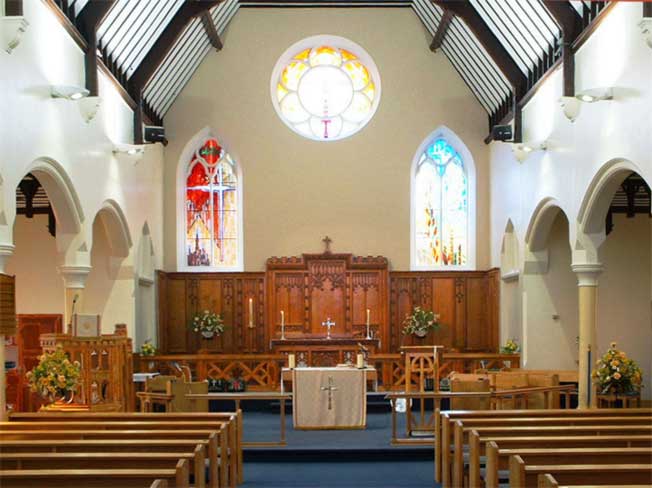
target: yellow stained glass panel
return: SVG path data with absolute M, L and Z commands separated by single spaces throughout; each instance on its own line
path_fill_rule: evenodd
M 342 62 L 342 58 L 337 50 L 331 47 L 327 46 L 320 46 L 312 50 L 310 54 L 310 65 L 314 67 L 315 66 L 325 65 L 340 66 Z
M 279 83 L 277 86 L 277 99 L 279 102 L 283 99 L 286 94 L 287 96 L 288 91 L 283 85 Z
M 340 49 L 340 51 L 342 58 L 344 62 L 357 59 L 357 58 L 355 55 L 348 51 L 344 49 Z
M 371 82 L 363 89 L 362 93 L 363 93 L 368 97 L 370 101 L 374 101 L 375 91 L 375 86 L 373 82 Z
M 301 77 L 309 68 L 305 63 L 298 61 L 292 61 L 283 71 L 281 77 L 281 81 L 284 86 L 289 90 L 296 91 L 298 88 L 299 81 Z
M 369 83 L 370 79 L 369 73 L 362 63 L 356 60 L 345 63 L 343 67 L 346 73 L 348 74 L 352 81 L 354 90 L 360 90 L 366 86 Z
M 296 54 L 295 59 L 306 61 L 309 59 L 311 48 L 308 48 L 301 52 L 297 55 Z

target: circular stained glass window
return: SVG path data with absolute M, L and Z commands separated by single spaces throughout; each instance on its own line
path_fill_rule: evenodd
M 369 121 L 377 108 L 380 97 L 380 78 L 373 60 L 360 46 L 344 38 L 332 36 L 314 36 L 296 43 L 282 55 L 272 73 L 271 94 L 274 106 L 280 118 L 293 130 L 301 135 L 314 140 L 331 141 L 348 137 L 362 129 Z

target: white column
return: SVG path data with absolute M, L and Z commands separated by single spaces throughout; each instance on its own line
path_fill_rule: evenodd
M 578 290 L 579 298 L 578 302 L 579 316 L 579 390 L 578 407 L 582 409 L 595 407 L 597 403 L 590 375 L 599 353 L 597 349 L 597 302 L 598 278 L 604 268 L 598 263 L 581 263 L 571 265 L 578 278 Z
M 65 293 L 64 323 L 66 328 L 70 326 L 72 319 L 72 313 L 78 313 L 83 312 L 83 305 L 84 291 L 86 280 L 92 268 L 90 266 L 82 265 L 77 266 L 73 265 L 65 265 L 59 267 L 59 271 L 64 281 Z M 67 333 L 72 331 L 66 329 Z

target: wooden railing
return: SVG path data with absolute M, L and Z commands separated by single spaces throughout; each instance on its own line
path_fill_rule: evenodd
M 224 354 L 198 354 L 194 355 L 167 355 L 140 357 L 136 364 L 139 371 L 145 371 L 153 369 L 162 373 L 176 373 L 174 364 L 190 367 L 193 380 L 202 381 L 209 379 L 216 380 L 231 380 L 237 378 L 241 379 L 246 383 L 247 389 L 257 391 L 272 391 L 280 389 L 280 379 L 281 369 L 286 360 L 285 355 L 267 354 L 248 354 L 244 355 Z
M 176 373 L 172 364 L 189 367 L 194 380 L 202 381 L 208 379 L 219 380 L 244 379 L 248 389 L 257 391 L 278 390 L 281 370 L 286 361 L 286 356 L 279 354 L 209 354 L 163 355 L 144 357 L 139 357 L 135 354 L 135 371 L 145 372 L 151 369 L 163 373 Z M 449 352 L 443 353 L 439 369 L 439 377 L 444 378 L 453 372 L 471 373 L 479 369 L 501 369 L 507 367 L 514 369 L 520 367 L 520 354 L 470 353 Z M 383 391 L 401 391 L 405 389 L 405 357 L 401 354 L 374 354 L 369 356 L 369 364 L 378 370 L 379 389 Z
M 439 368 L 439 378 L 446 378 L 451 372 L 466 373 L 473 373 L 477 370 L 482 369 L 488 370 L 509 368 L 510 369 L 520 369 L 520 354 L 472 353 L 450 352 L 443 352 Z M 405 359 L 403 354 L 375 354 L 369 356 L 369 364 L 378 370 L 381 383 L 380 389 L 384 391 L 400 391 L 405 389 Z

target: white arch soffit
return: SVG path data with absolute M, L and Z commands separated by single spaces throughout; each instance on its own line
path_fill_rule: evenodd
M 244 271 L 244 209 L 243 204 L 244 184 L 241 161 L 229 149 L 227 153 L 234 159 L 238 188 L 238 245 L 238 266 L 230 269 L 221 269 L 202 267 L 187 267 L 185 259 L 185 214 L 184 210 L 185 196 L 185 173 L 187 164 L 207 139 L 212 138 L 217 139 L 223 149 L 229 147 L 228 142 L 216 135 L 214 130 L 209 126 L 205 126 L 188 141 L 182 150 L 178 161 L 175 181 L 176 187 L 176 218 L 175 222 L 177 259 L 177 271 L 195 272 L 208 271 Z M 180 223 L 183 227 L 183 233 L 179 227 Z
M 605 219 L 615 193 L 621 184 L 630 174 L 635 173 L 644 178 L 642 171 L 631 161 L 624 159 L 612 159 L 603 165 L 593 178 L 587 188 L 579 210 L 577 220 L 580 233 L 588 237 L 597 249 L 606 238 Z M 645 180 L 651 187 L 650 182 Z
M 412 160 L 410 179 L 410 270 L 425 270 L 425 267 L 417 267 L 416 262 L 415 221 L 415 179 L 417 166 L 421 155 L 430 143 L 439 138 L 446 140 L 461 157 L 467 177 L 468 195 L 468 227 L 467 231 L 469 248 L 467 264 L 462 266 L 448 266 L 435 269 L 466 270 L 476 270 L 476 233 L 477 229 L 476 216 L 476 167 L 472 154 L 459 136 L 446 126 L 441 125 L 427 136 L 419 146 Z
M 81 203 L 70 178 L 63 167 L 57 162 L 49 158 L 39 158 L 31 164 L 25 174 L 32 173 L 39 181 L 46 192 L 56 218 L 57 228 L 64 234 L 76 234 L 80 232 L 82 224 L 85 218 Z
M 508 217 L 504 230 L 501 245 L 500 261 L 501 279 L 506 282 L 515 281 L 519 279 L 519 262 L 518 239 L 512 219 Z
M 133 243 L 125 215 L 118 203 L 113 200 L 106 200 L 96 215 L 96 219 L 99 218 L 105 229 L 110 245 L 111 249 L 116 257 L 124 258 L 128 257 Z
M 548 237 L 552 226 L 556 218 L 560 212 L 564 214 L 568 220 L 567 213 L 556 199 L 549 197 L 545 197 L 537 206 L 533 212 L 529 222 L 525 237 L 525 243 L 529 251 L 535 253 L 545 251 Z

